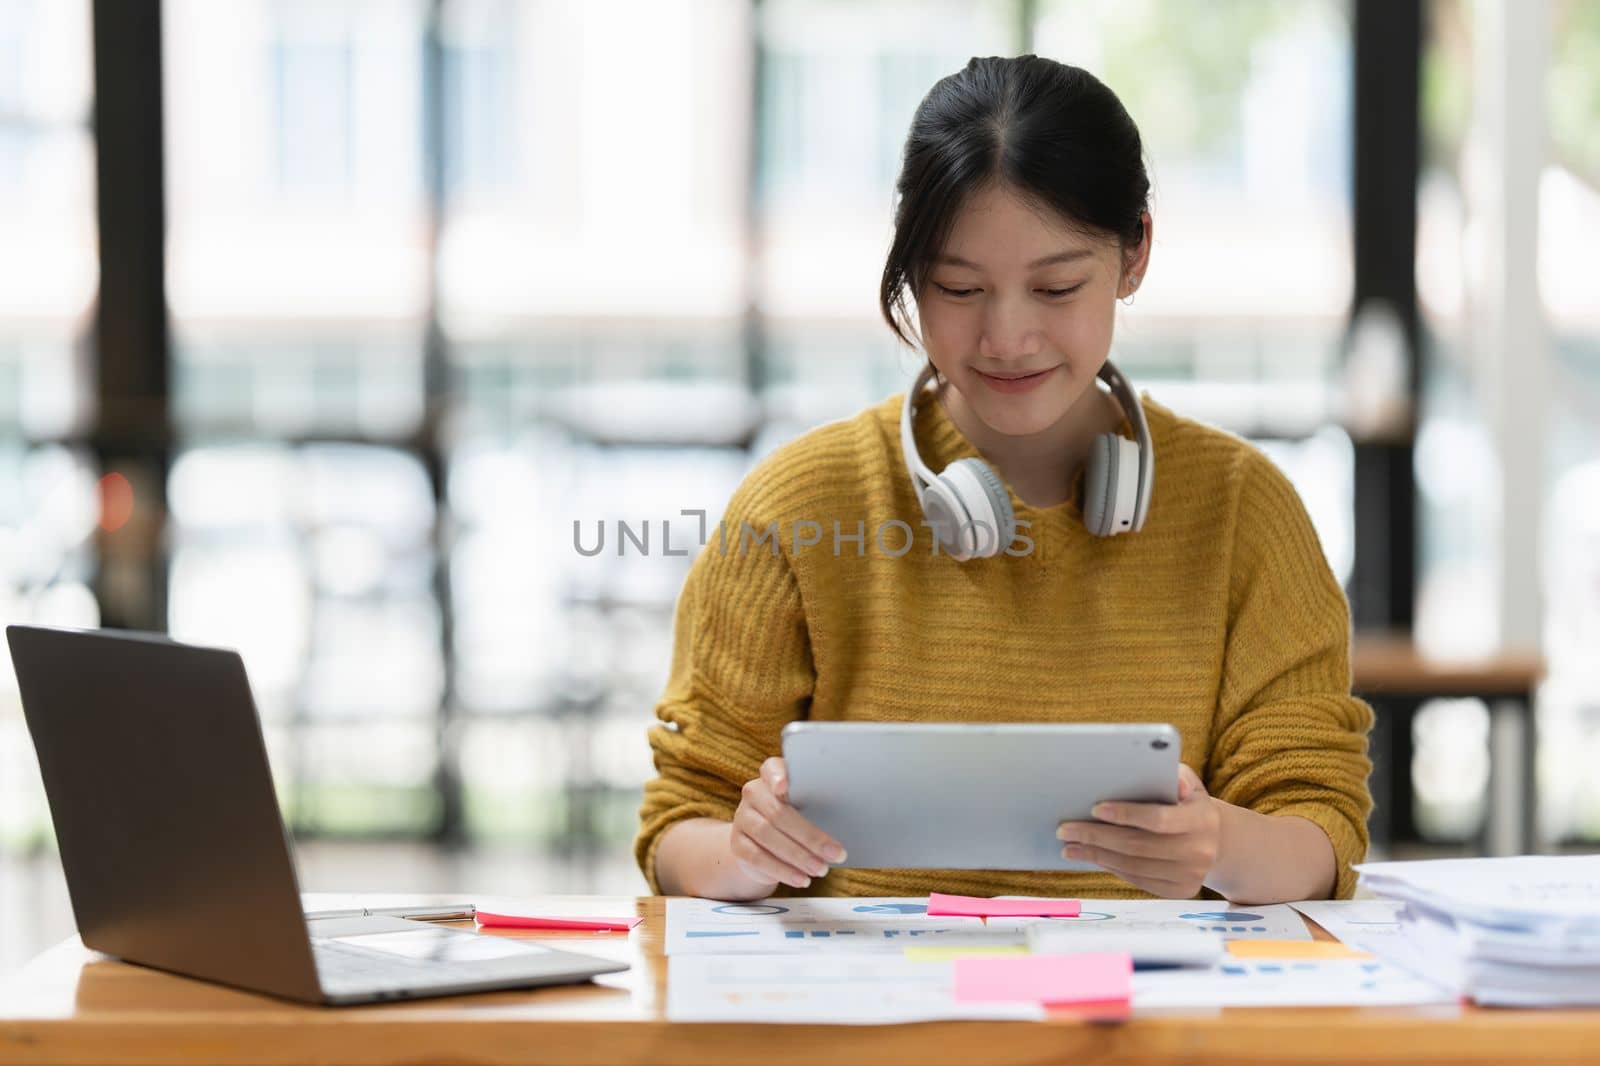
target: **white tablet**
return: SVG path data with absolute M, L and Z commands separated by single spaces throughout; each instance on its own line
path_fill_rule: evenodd
M 808 820 L 830 834 L 847 850 L 846 867 L 889 868 L 1034 870 L 1092 870 L 1093 864 L 1063 859 L 1056 827 L 1065 820 L 1091 820 L 1091 808 L 1102 800 L 1177 803 L 1180 737 L 1169 724 L 1027 724 L 799 722 L 784 727 L 781 740 L 789 778 L 789 800 Z

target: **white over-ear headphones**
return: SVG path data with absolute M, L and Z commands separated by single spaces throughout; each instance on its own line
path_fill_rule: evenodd
M 1008 491 L 998 476 L 981 458 L 962 458 L 935 475 L 921 460 L 913 434 L 915 405 L 935 371 L 930 364 L 924 367 L 905 396 L 901 426 L 902 451 L 918 501 L 941 546 L 958 560 L 993 557 L 1012 544 L 1016 536 L 1016 522 Z M 1154 451 L 1142 406 L 1123 374 L 1108 360 L 1099 372 L 1134 427 L 1137 443 L 1112 432 L 1096 436 L 1087 463 L 1083 514 L 1085 526 L 1093 534 L 1104 537 L 1142 529 L 1148 513 L 1153 485 Z

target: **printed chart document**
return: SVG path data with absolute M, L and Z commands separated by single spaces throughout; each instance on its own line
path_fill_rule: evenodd
M 1103 932 L 1085 928 L 1061 928 L 1052 923 L 1040 923 L 1026 930 L 1029 950 L 1037 955 L 1054 955 L 1111 952 L 1122 952 L 1130 955 L 1136 966 L 1185 966 L 1208 967 L 1220 960 L 1229 944 L 1304 945 L 1315 943 L 1310 941 L 1274 941 L 1241 939 L 1226 943 L 1216 932 L 1144 932 L 1115 929 Z
M 1311 940 L 1304 922 L 1287 904 L 1241 907 L 1202 901 L 1136 900 L 1083 900 L 1078 918 L 1017 918 L 929 917 L 927 897 L 856 898 L 776 898 L 753 902 L 726 902 L 694 898 L 668 899 L 665 954 L 798 953 L 834 953 L 840 951 L 881 951 L 896 953 L 913 944 L 944 943 L 952 946 L 995 947 L 1026 944 L 1028 928 L 1047 922 L 1052 928 L 1092 930 L 1104 938 L 1124 933 L 1190 936 L 1202 931 L 1229 939 Z
M 1092 930 L 1104 935 L 1120 933 L 1155 933 L 1185 936 L 1199 932 L 1218 933 L 1225 940 L 1247 939 L 1306 940 L 1313 938 L 1303 921 L 1289 905 L 1279 904 L 1245 907 L 1210 901 L 1152 900 L 1101 900 L 1083 899 L 1078 918 L 990 918 L 986 928 L 996 932 L 1008 929 L 1022 930 L 1043 923 L 1053 928 Z
M 1140 971 L 1133 973 L 1133 1009 L 1172 1008 L 1326 1006 L 1385 1006 L 1457 1003 L 1456 995 L 1379 959 L 1279 960 L 1228 958 L 1209 970 L 1184 969 Z
M 953 1019 L 1042 1020 L 1046 1009 L 1035 1003 L 957 1002 L 954 995 L 954 962 L 913 961 L 902 956 L 879 952 L 858 954 L 740 955 L 681 954 L 672 958 L 668 966 L 667 1017 L 673 1021 L 842 1024 L 892 1024 Z
M 1319 925 L 1340 942 L 1364 951 L 1374 951 L 1376 943 L 1396 936 L 1400 930 L 1398 913 L 1404 905 L 1400 901 L 1377 899 L 1327 900 L 1297 902 L 1290 905 Z
M 908 945 L 950 942 L 952 938 L 971 945 L 992 947 L 1024 944 L 1023 933 L 1014 929 L 995 931 L 984 928 L 983 920 L 973 917 L 928 917 L 927 898 L 854 898 L 776 898 L 753 902 L 726 902 L 695 898 L 672 898 L 667 901 L 665 954 L 673 957 L 686 954 L 833 954 L 841 952 L 879 952 L 899 955 Z
M 1180 970 L 1139 970 L 1132 975 L 1131 1009 L 1273 1006 L 1382 1006 L 1457 1003 L 1453 993 L 1381 958 L 1300 957 L 1295 945 L 1313 943 L 1305 922 L 1289 905 L 1241 906 L 1206 901 L 1084 900 L 1077 918 L 978 918 L 928 916 L 926 897 L 901 898 L 778 898 L 746 903 L 675 897 L 667 901 L 668 1015 L 673 1020 L 879 1024 L 962 1018 L 1041 1018 L 1045 1009 L 1038 1003 L 960 1003 L 955 998 L 954 973 L 964 950 L 991 955 L 997 949 L 1022 950 L 1046 931 L 1051 945 L 1078 934 L 1099 951 L 1128 951 L 1137 939 L 1159 938 L 1177 945 L 1203 941 L 1259 945 L 1284 957 L 1246 957 L 1230 954 Z M 1361 908 L 1306 903 L 1306 913 L 1339 936 L 1342 922 L 1381 930 L 1393 913 L 1389 906 L 1363 900 Z

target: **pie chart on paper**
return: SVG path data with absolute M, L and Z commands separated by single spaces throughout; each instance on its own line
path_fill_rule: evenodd
M 901 903 L 883 903 L 857 906 L 852 909 L 856 912 L 870 914 L 904 915 L 913 914 L 926 914 L 927 906 L 923 904 Z

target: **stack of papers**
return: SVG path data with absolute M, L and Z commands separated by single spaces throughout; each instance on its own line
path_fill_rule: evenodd
M 1362 883 L 1383 899 L 1402 902 L 1394 935 L 1371 938 L 1363 947 L 1450 990 L 1483 1004 L 1510 1006 L 1600 1005 L 1600 856 L 1529 856 L 1513 858 L 1380 863 L 1357 866 Z

